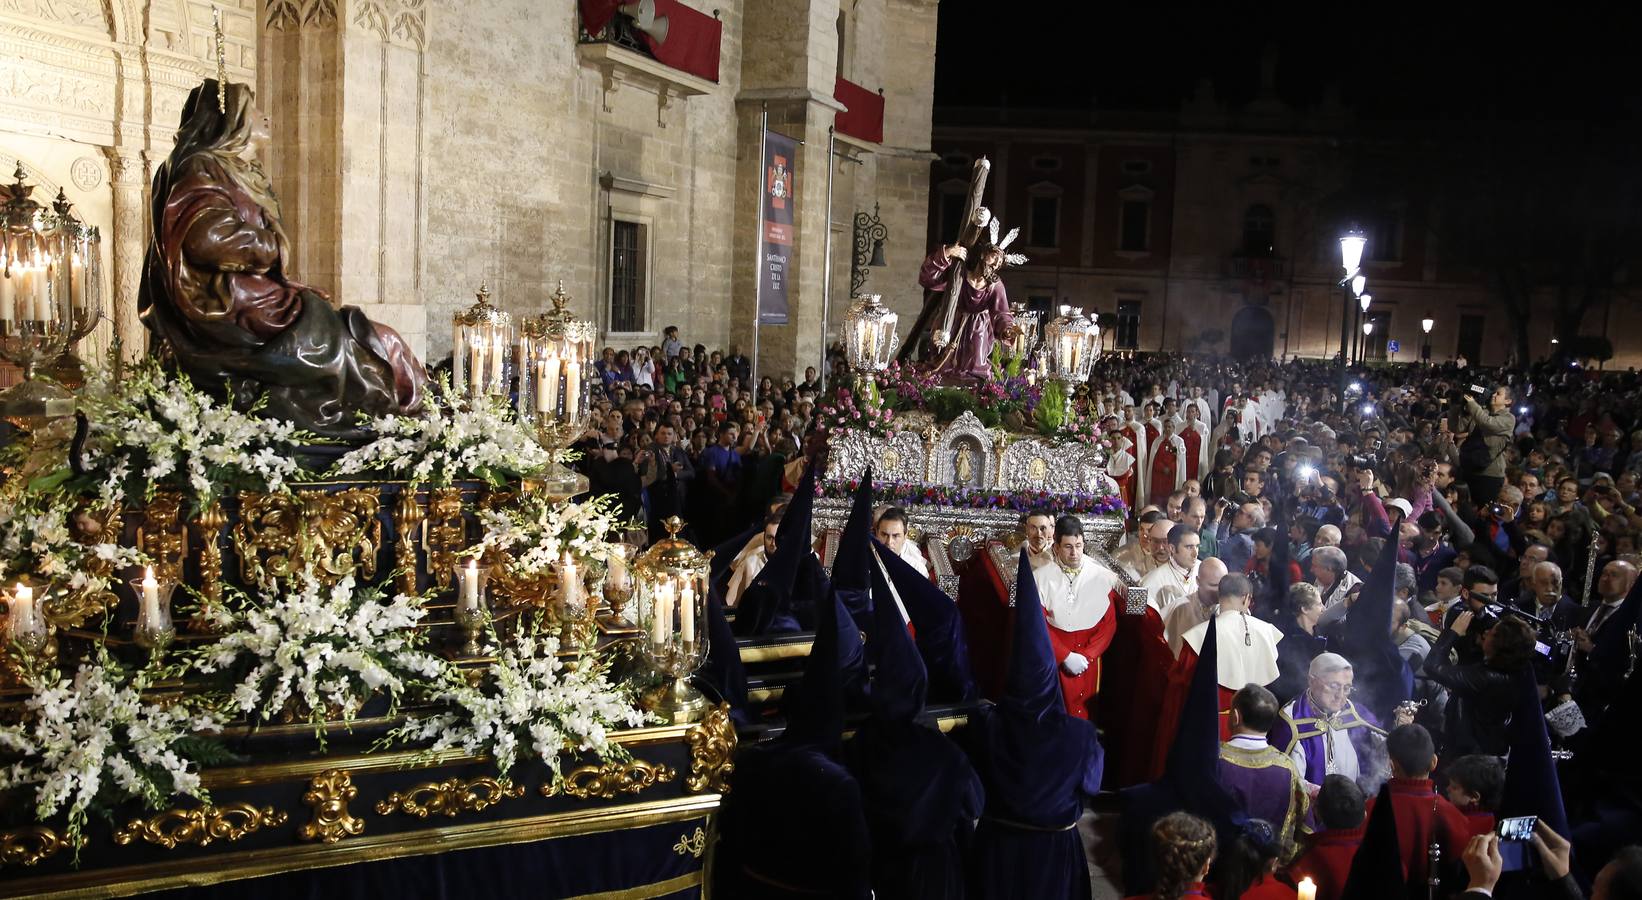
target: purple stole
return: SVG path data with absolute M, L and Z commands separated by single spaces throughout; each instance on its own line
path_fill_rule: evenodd
M 1325 748 L 1326 733 L 1320 724 L 1320 717 L 1310 704 L 1309 692 L 1302 691 L 1295 701 L 1292 715 L 1283 714 L 1269 736 L 1271 746 L 1288 755 L 1297 743 L 1304 747 L 1306 766 L 1303 779 L 1312 784 L 1321 785 L 1327 774 Z M 1336 718 L 1339 727 L 1350 731 L 1351 741 L 1358 754 L 1359 769 L 1366 771 L 1372 748 L 1371 734 L 1384 732 L 1370 712 L 1359 709 L 1348 699 L 1343 710 Z

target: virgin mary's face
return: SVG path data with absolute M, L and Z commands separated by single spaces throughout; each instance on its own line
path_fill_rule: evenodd
M 254 160 L 260 151 L 271 140 L 271 121 L 267 113 L 254 106 L 249 112 L 250 128 L 245 148 L 241 155 L 248 160 Z

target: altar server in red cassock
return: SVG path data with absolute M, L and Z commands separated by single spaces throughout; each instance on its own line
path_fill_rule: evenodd
M 1229 714 L 1236 691 L 1248 684 L 1268 685 L 1278 679 L 1277 644 L 1282 638 L 1280 630 L 1248 613 L 1252 598 L 1252 585 L 1246 577 L 1233 573 L 1221 578 L 1219 589 L 1219 608 L 1216 618 L 1217 662 L 1216 677 L 1222 742 L 1231 737 Z M 1155 771 L 1159 772 L 1173 737 L 1173 724 L 1178 718 L 1209 629 L 1207 621 L 1184 632 L 1179 657 L 1169 675 L 1169 684 L 1160 713 L 1159 739 L 1155 746 Z
M 1162 506 L 1171 493 L 1181 488 L 1186 478 L 1186 465 L 1187 447 L 1181 438 L 1174 434 L 1174 424 L 1166 419 L 1161 424 L 1158 439 L 1151 448 L 1148 469 L 1149 502 Z
M 1130 505 L 1130 510 L 1138 509 L 1140 504 L 1147 497 L 1146 470 L 1148 462 L 1146 428 L 1137 415 L 1135 407 L 1131 404 L 1126 409 L 1126 420 L 1120 427 L 1119 432 L 1130 441 L 1130 451 L 1136 461 L 1134 465 L 1134 482 L 1137 505 Z
M 1116 625 L 1116 610 L 1122 600 L 1119 576 L 1083 553 L 1084 529 L 1079 518 L 1063 515 L 1055 525 L 1054 562 L 1034 571 L 1034 579 L 1045 609 L 1051 643 L 1059 669 L 1064 701 L 1069 715 L 1091 719 L 1091 708 L 1099 691 L 1100 658 L 1112 640 Z
M 1118 485 L 1119 493 L 1128 509 L 1136 509 L 1139 463 L 1132 440 L 1118 428 L 1118 419 L 1114 416 L 1108 416 L 1102 423 L 1103 428 L 1112 442 L 1113 450 L 1107 462 L 1107 473 Z
M 1189 404 L 1184 407 L 1185 418 L 1179 435 L 1185 448 L 1185 479 L 1200 480 L 1210 472 L 1209 453 L 1212 442 L 1208 426 L 1201 420 L 1198 406 Z

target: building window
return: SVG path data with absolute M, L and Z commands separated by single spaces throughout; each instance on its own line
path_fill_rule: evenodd
M 1149 248 L 1149 220 L 1151 205 L 1149 201 L 1131 200 L 1124 200 L 1121 207 L 1120 244 L 1119 249 L 1126 252 L 1146 252 Z
M 1366 251 L 1370 260 L 1376 262 L 1399 262 L 1402 258 L 1402 224 L 1400 215 L 1393 214 L 1382 217 L 1375 222 L 1369 235 Z
M 1150 174 L 1152 170 L 1152 162 L 1145 160 L 1125 160 L 1122 164 L 1121 170 L 1124 175 L 1143 175 Z
M 1253 258 L 1267 258 L 1275 256 L 1275 217 L 1270 207 L 1263 205 L 1252 205 L 1245 213 L 1243 225 L 1243 255 Z
M 1139 345 L 1139 333 L 1141 301 L 1137 300 L 1118 301 L 1116 317 L 1115 348 L 1121 350 L 1137 350 Z
M 1391 312 L 1384 310 L 1376 310 L 1369 313 L 1365 321 L 1372 322 L 1374 327 L 1371 335 L 1363 335 L 1363 357 L 1367 360 L 1385 361 L 1388 357 L 1388 342 L 1390 338 L 1391 320 Z
M 1058 222 L 1060 207 L 1060 196 L 1049 194 L 1041 194 L 1030 197 L 1030 207 L 1028 241 L 1029 246 L 1043 248 L 1058 248 Z
M 618 334 L 645 331 L 647 286 L 647 226 L 638 222 L 615 220 L 613 230 L 610 291 L 611 301 L 610 331 Z
M 1482 347 L 1485 328 L 1485 317 L 1481 315 L 1463 314 L 1460 316 L 1456 346 L 1456 353 L 1466 358 L 1469 365 L 1481 365 Z

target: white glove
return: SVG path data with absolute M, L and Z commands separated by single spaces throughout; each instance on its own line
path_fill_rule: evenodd
M 1070 675 L 1077 676 L 1082 675 L 1089 667 L 1089 660 L 1079 653 L 1071 652 L 1062 662 L 1062 666 Z

